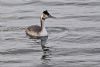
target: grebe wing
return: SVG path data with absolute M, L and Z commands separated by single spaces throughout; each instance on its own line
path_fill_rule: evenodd
M 30 31 L 33 31 L 39 33 L 41 31 L 41 27 L 37 25 L 31 25 L 33 26 L 29 26 L 27 29 Z

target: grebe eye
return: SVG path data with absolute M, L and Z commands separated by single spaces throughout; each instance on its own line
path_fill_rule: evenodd
M 45 20 L 44 16 L 43 18 L 42 16 L 42 20 Z

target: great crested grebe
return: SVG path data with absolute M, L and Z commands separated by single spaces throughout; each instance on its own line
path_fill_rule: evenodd
M 53 15 L 52 17 L 46 9 L 45 11 L 43 11 L 42 15 L 40 17 L 40 21 L 41 25 L 40 26 L 36 25 L 29 26 L 28 29 L 27 27 L 25 31 L 27 35 L 33 38 L 40 38 L 46 36 L 48 36 L 47 31 L 46 31 L 44 23 L 45 19 L 50 18 L 54 18 Z

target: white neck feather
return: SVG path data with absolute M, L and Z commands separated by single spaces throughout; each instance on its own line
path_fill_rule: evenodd
M 43 18 L 43 15 L 41 15 L 40 19 L 41 23 L 41 27 L 42 29 L 40 33 L 40 36 L 47 36 L 47 33 L 44 22 L 46 20 L 41 19 Z

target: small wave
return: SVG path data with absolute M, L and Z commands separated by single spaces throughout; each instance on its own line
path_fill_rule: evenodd
M 79 6 L 77 7 L 84 6 L 100 6 L 100 2 L 42 2 L 41 1 L 42 5 L 55 6 Z
M 100 28 L 98 27 L 82 27 L 80 28 L 76 28 L 72 29 L 72 31 L 81 32 L 88 32 L 86 31 L 90 32 L 88 31 L 99 32 L 100 30 Z
M 63 32 L 69 29 L 66 28 L 64 27 L 47 27 L 48 32 L 53 33 Z
M 20 30 L 18 31 L 26 29 L 23 27 L 2 27 L 1 29 L 0 27 L 0 31 L 4 31 L 2 32 L 7 31 L 15 31 L 18 30 L 16 31 Z
M 63 37 L 63 39 L 59 39 L 60 41 L 62 41 L 62 42 L 70 42 L 70 43 L 81 43 L 81 44 L 86 44 L 86 43 L 97 43 L 100 42 L 100 36 L 89 36 L 88 34 L 87 36 L 73 37 L 70 38 L 70 37 L 66 38 Z M 58 39 L 57 40 L 58 40 Z
M 25 60 L 10 60 L 6 61 L 0 61 L 0 63 L 24 63 L 28 61 Z
M 99 17 L 100 19 L 100 15 L 81 15 L 77 16 L 79 15 L 75 16 L 74 15 L 72 16 L 58 17 L 57 19 L 77 19 L 83 21 L 94 21 L 99 22 L 100 21 Z
M 40 5 L 53 6 L 68 6 L 66 5 L 75 6 L 100 6 L 100 2 L 71 2 L 63 1 L 65 2 L 61 1 L 56 1 L 58 2 L 54 1 L 52 1 L 48 2 L 50 1 L 46 1 L 34 0 L 36 1 L 32 0 L 30 1 L 24 1 L 20 3 L 9 3 L 1 1 L 0 0 L 0 5 L 3 6 L 8 6 L 6 7 L 13 6 L 20 6 L 33 4 L 34 6 L 34 4 L 37 5 L 35 4 Z
M 66 48 L 68 49 L 62 48 L 57 49 L 59 48 L 54 48 L 57 50 L 55 51 L 54 52 L 55 57 L 56 55 L 59 56 L 75 56 L 82 55 L 86 56 L 89 55 L 100 54 L 100 48 Z
M 4 52 L 0 52 L 0 54 L 4 55 L 8 54 L 12 55 L 10 54 L 14 55 L 19 54 L 24 54 L 36 52 L 41 52 L 41 50 L 31 49 L 12 49 L 14 50 L 9 50 Z
M 16 20 L 27 19 L 38 18 L 40 17 L 32 16 L 9 16 L 7 17 L 0 17 L 0 20 L 10 20 L 8 21 L 12 20 Z
M 1 17 L 2 19 L 3 17 L 1 16 L 6 15 L 7 15 L 19 13 L 27 13 L 34 12 L 34 10 L 15 10 L 17 11 L 9 12 L 2 12 L 0 13 Z
M 75 5 L 82 6 L 100 6 L 100 2 L 89 2 L 85 3 L 78 3 Z
M 14 13 L 23 13 L 34 12 L 34 10 L 20 10 L 13 12 Z
M 1 1 L 0 0 L 0 5 L 3 6 L 8 6 L 6 7 L 13 6 L 20 6 L 32 4 L 40 2 L 41 1 L 34 1 L 22 3 L 9 3 Z
M 67 63 L 81 63 L 86 62 L 88 61 L 81 60 L 77 60 L 75 61 L 64 61 Z

